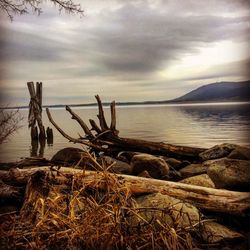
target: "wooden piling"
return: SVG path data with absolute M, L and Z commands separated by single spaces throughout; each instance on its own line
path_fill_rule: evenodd
M 46 139 L 45 130 L 45 129 L 42 122 L 42 82 L 37 82 L 36 85 L 36 90 L 33 82 L 27 82 L 28 90 L 29 88 L 30 97 L 29 110 L 29 114 L 28 118 L 29 126 L 31 129 L 31 139 L 34 140 L 44 141 Z M 37 124 L 39 129 L 39 133 L 36 125 Z
M 48 145 L 52 145 L 53 143 L 53 132 L 52 128 L 48 127 L 47 127 L 46 131 L 47 139 L 47 143 Z

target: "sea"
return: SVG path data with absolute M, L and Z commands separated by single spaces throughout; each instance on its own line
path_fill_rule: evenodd
M 180 145 L 208 148 L 221 143 L 232 143 L 250 147 L 250 103 L 196 103 L 194 104 L 176 104 L 154 105 L 137 105 L 117 106 L 117 128 L 119 131 L 119 136 Z M 54 134 L 53 144 L 37 145 L 31 144 L 30 132 L 28 125 L 28 109 L 21 109 L 19 112 L 23 118 L 20 124 L 21 128 L 9 138 L 9 140 L 0 145 L 0 162 L 13 162 L 28 157 L 44 157 L 49 159 L 59 150 L 66 147 L 73 147 L 84 148 L 84 145 L 71 143 L 59 133 L 48 120 L 45 110 L 43 112 L 43 120 L 45 127 L 52 127 Z M 77 138 L 84 135 L 83 131 L 79 125 L 64 108 L 51 108 L 50 110 L 53 118 L 58 125 L 67 133 L 71 136 Z M 97 106 L 91 107 L 78 107 L 72 108 L 87 124 L 89 119 L 93 119 L 98 123 L 97 114 Z M 110 112 L 109 107 L 104 107 L 105 115 L 108 123 L 110 123 Z

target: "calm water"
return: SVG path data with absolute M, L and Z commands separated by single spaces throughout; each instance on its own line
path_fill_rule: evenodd
M 232 104 L 211 104 L 179 105 L 137 106 L 117 107 L 117 126 L 121 136 L 184 145 L 200 147 L 210 147 L 224 142 L 241 144 L 250 146 L 249 136 L 250 132 L 250 104 Z M 37 153 L 32 149 L 27 122 L 28 110 L 20 110 L 24 118 L 23 127 L 8 141 L 0 146 L 0 161 L 4 162 L 18 160 L 22 157 L 28 157 Z M 83 136 L 81 128 L 64 109 L 51 109 L 51 113 L 58 125 L 62 127 L 67 133 L 74 137 L 78 137 L 78 133 Z M 71 146 L 76 147 L 83 147 L 80 145 L 75 145 L 69 142 L 54 129 L 54 142 L 53 146 L 45 145 L 44 153 L 40 152 L 44 157 L 49 158 L 57 151 L 62 148 Z M 84 107 L 72 109 L 86 121 L 91 118 L 96 120 L 97 108 L 95 107 L 87 108 Z M 43 119 L 46 127 L 51 125 L 48 120 L 45 111 Z M 109 118 L 109 110 L 105 108 L 106 117 Z M 39 155 L 39 147 L 37 154 Z

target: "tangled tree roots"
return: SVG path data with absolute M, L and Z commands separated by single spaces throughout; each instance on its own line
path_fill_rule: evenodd
M 66 138 L 70 141 L 74 143 L 78 143 L 86 145 L 93 151 L 98 152 L 103 152 L 107 155 L 111 155 L 115 156 L 122 151 L 134 151 L 147 153 L 167 156 L 179 158 L 184 159 L 194 160 L 199 158 L 199 154 L 206 149 L 201 148 L 197 148 L 184 146 L 180 146 L 158 142 L 154 142 L 143 140 L 134 139 L 121 137 L 118 136 L 119 132 L 116 128 L 116 115 L 115 102 L 113 101 L 110 105 L 111 119 L 111 123 L 108 127 L 106 120 L 104 113 L 103 106 L 100 97 L 96 94 L 96 98 L 98 106 L 98 115 L 99 125 L 97 125 L 95 121 L 89 118 L 90 127 L 68 106 L 66 106 L 66 110 L 72 115 L 72 119 L 76 120 L 82 128 L 84 133 L 86 137 L 74 138 L 63 131 L 63 129 L 54 121 L 50 112 L 48 108 L 46 110 L 48 117 L 50 121 L 59 132 Z

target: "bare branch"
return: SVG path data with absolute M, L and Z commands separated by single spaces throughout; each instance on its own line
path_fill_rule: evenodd
M 40 15 L 42 13 L 42 9 L 40 6 L 43 2 L 47 2 L 44 0 L 21 0 L 23 1 L 15 0 L 0 0 L 0 12 L 1 10 L 6 13 L 10 20 L 12 21 L 15 15 L 19 15 L 28 14 L 30 9 L 34 14 Z M 81 16 L 83 15 L 84 11 L 83 9 L 82 11 L 81 5 L 75 3 L 71 0 L 48 0 L 51 2 L 58 8 L 60 12 L 63 11 L 70 14 L 77 14 Z
M 96 95 L 95 97 L 97 101 L 98 105 L 99 113 L 97 116 L 99 120 L 102 131 L 108 130 L 108 127 L 105 119 L 102 103 L 100 98 L 99 95 Z
M 102 132 L 102 131 L 99 127 L 94 120 L 90 119 L 89 120 L 89 121 L 92 127 L 92 130 L 96 131 L 97 133 L 98 134 Z
M 0 112 L 0 144 L 4 142 L 16 131 L 21 127 L 20 122 L 20 121 L 24 118 L 20 115 L 19 110 L 13 111 L 7 111 L 3 109 L 1 109 Z
M 81 139 L 76 139 L 70 136 L 63 131 L 55 122 L 52 117 L 50 112 L 48 108 L 46 108 L 46 112 L 49 120 L 60 133 L 67 139 L 72 142 L 77 143 L 83 143 L 83 140 Z
M 46 112 L 49 120 L 54 126 L 65 138 L 74 143 L 80 143 L 90 147 L 101 151 L 106 151 L 104 150 L 106 149 L 101 146 L 96 144 L 92 144 L 91 142 L 86 141 L 82 139 L 77 139 L 70 136 L 63 131 L 56 123 L 53 119 L 50 112 L 48 108 L 46 108 Z
M 60 11 L 64 10 L 65 12 L 75 14 L 79 14 L 81 15 L 85 12 L 81 9 L 81 5 L 79 4 L 75 4 L 73 1 L 69 0 L 64 0 L 66 1 L 60 0 L 49 0 L 59 7 L 59 11 Z
M 111 123 L 110 128 L 112 132 L 116 135 L 120 134 L 119 133 L 119 132 L 116 128 L 116 114 L 115 101 L 114 101 L 110 104 L 111 116 Z
M 72 116 L 72 119 L 76 120 L 80 125 L 84 131 L 87 137 L 91 138 L 90 139 L 94 138 L 94 136 L 88 127 L 85 123 L 76 113 L 72 111 L 70 107 L 67 104 L 66 109 Z

